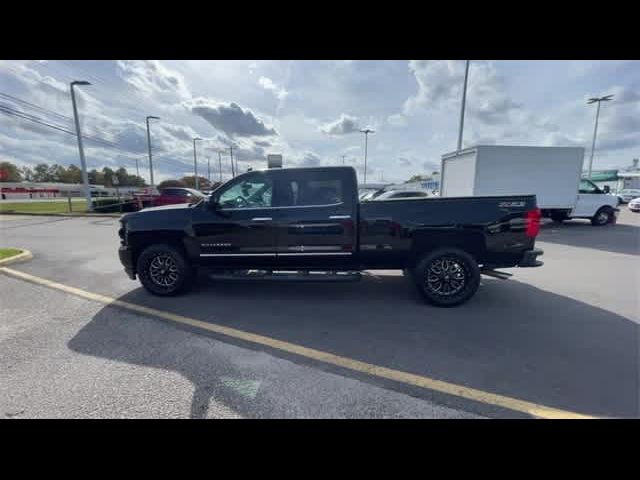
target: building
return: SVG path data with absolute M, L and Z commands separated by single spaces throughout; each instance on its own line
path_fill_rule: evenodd
M 82 184 L 56 183 L 16 182 L 1 182 L 0 188 L 1 197 L 3 200 L 37 198 L 45 199 L 52 198 L 84 197 L 84 189 Z M 128 195 L 141 189 L 138 187 L 106 187 L 102 185 L 90 185 L 90 188 L 92 197 L 105 197 L 121 195 Z
M 640 170 L 639 159 L 633 159 L 632 164 L 628 167 L 622 169 L 612 170 L 596 170 L 592 171 L 591 180 L 601 188 L 608 185 L 612 193 L 616 193 L 623 189 L 640 189 Z M 587 172 L 583 172 L 583 178 L 587 178 Z

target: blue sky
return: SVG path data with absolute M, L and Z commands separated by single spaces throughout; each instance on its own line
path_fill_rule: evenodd
M 359 128 L 370 127 L 377 132 L 369 137 L 368 178 L 402 182 L 414 174 L 427 174 L 438 168 L 441 155 L 456 148 L 464 61 L 316 61 L 0 61 L 0 104 L 55 126 L 73 130 L 69 81 L 86 79 L 94 85 L 80 88 L 80 113 L 84 134 L 109 142 L 86 141 L 86 155 L 89 168 L 124 166 L 133 173 L 137 158 L 142 176 L 148 177 L 144 120 L 146 114 L 162 117 L 151 125 L 154 150 L 154 175 L 157 181 L 193 173 L 193 136 L 207 139 L 198 145 L 199 173 L 206 172 L 206 157 L 210 158 L 217 179 L 218 151 L 231 145 L 236 146 L 241 170 L 265 166 L 267 153 L 283 153 L 285 165 L 341 165 L 343 156 L 362 173 L 364 140 Z M 589 157 L 596 105 L 585 105 L 589 97 L 615 93 L 614 101 L 602 106 L 594 168 L 624 167 L 640 156 L 640 61 L 505 61 L 475 60 L 471 62 L 463 144 L 551 145 L 582 146 Z M 28 166 L 40 163 L 79 164 L 75 137 L 18 117 L 1 114 L 0 119 L 0 159 Z M 222 170 L 227 179 L 230 168 L 226 153 Z

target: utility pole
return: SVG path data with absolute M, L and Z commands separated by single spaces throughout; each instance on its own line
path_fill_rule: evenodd
M 346 155 L 342 155 L 342 164 L 344 167 L 345 163 L 345 159 Z
M 88 175 L 84 153 L 80 125 L 77 108 L 74 90 L 74 86 L 79 85 L 91 85 L 91 83 L 84 81 L 74 81 L 70 83 L 70 88 L 73 108 L 75 125 L 82 171 L 82 176 L 85 193 L 87 211 L 92 211 L 93 209 L 90 189 L 89 184 Z
M 599 114 L 600 110 L 600 106 L 601 102 L 606 101 L 610 101 L 614 94 L 598 98 L 597 97 L 591 98 L 587 101 L 587 104 L 597 103 L 597 109 L 595 123 L 592 145 L 588 171 L 588 178 L 591 179 L 592 175 L 592 167 L 595 149 L 597 131 Z
M 228 149 L 230 150 L 231 165 L 232 171 L 232 177 L 235 177 L 236 175 L 236 171 L 234 166 L 233 157 L 233 148 L 231 145 Z
M 222 182 L 222 170 L 221 151 L 218 151 L 219 161 L 219 181 Z
M 359 131 L 365 134 L 365 146 L 364 167 L 364 180 L 363 185 L 366 185 L 367 165 L 367 155 L 368 135 L 370 133 L 375 133 L 373 130 L 369 129 L 364 129 Z
M 197 168 L 197 158 L 196 145 L 196 141 L 201 141 L 202 139 L 196 136 L 193 140 L 194 163 L 195 186 L 195 190 L 199 190 L 199 184 Z
M 154 181 L 153 171 L 152 156 L 152 152 L 149 121 L 151 119 L 159 119 L 159 117 L 153 116 L 147 116 L 145 120 L 146 120 L 147 139 L 148 147 L 149 168 L 150 170 L 150 186 L 152 190 L 155 186 Z
M 136 176 L 139 177 L 140 177 L 139 170 L 138 162 L 138 158 L 136 156 L 135 160 L 136 164 Z
M 460 117 L 459 133 L 457 149 L 458 153 L 462 148 L 463 129 L 464 123 L 464 119 L 466 99 L 467 88 L 469 67 L 470 61 L 468 60 L 466 61 L 465 70 L 464 83 Z
M 211 176 L 210 161 L 210 157 L 207 157 L 208 175 L 208 179 L 210 184 L 211 182 Z

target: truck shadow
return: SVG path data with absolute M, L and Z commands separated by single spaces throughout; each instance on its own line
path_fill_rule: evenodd
M 594 249 L 631 255 L 637 255 L 640 251 L 640 226 L 620 223 L 601 227 L 594 227 L 588 221 L 576 220 L 570 220 L 559 225 L 551 223 L 542 226 L 538 241 L 560 244 L 577 247 Z M 611 237 L 615 235 L 615 241 Z
M 370 363 L 409 372 L 553 407 L 590 415 L 609 417 L 635 417 L 639 416 L 638 324 L 614 313 L 515 281 L 485 280 L 479 292 L 468 304 L 452 309 L 439 309 L 426 305 L 403 276 L 386 275 L 346 284 L 321 283 L 215 282 L 202 279 L 190 295 L 172 298 L 153 298 L 140 287 L 118 299 L 125 301 L 259 334 Z M 88 355 L 179 372 L 195 385 L 191 417 L 203 417 L 220 373 L 212 345 L 203 334 L 206 348 L 191 349 L 190 344 L 172 346 L 172 329 L 162 330 L 151 322 L 147 334 L 141 334 L 139 322 L 122 322 L 107 305 L 68 344 L 72 350 Z M 309 360 L 267 348 L 221 337 L 223 341 L 291 360 L 300 364 L 313 364 Z M 379 385 L 378 379 L 323 365 L 323 369 Z M 406 392 L 404 385 L 392 384 L 385 387 Z M 409 395 L 424 396 L 428 393 L 409 389 Z M 234 409 L 243 410 L 234 399 Z

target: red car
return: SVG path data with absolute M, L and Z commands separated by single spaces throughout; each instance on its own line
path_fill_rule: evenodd
M 140 195 L 134 196 L 142 203 L 142 207 L 153 207 L 173 204 L 192 203 L 197 203 L 206 196 L 198 191 L 193 189 L 181 187 L 168 187 L 159 191 L 159 194 L 149 194 L 147 191 Z

